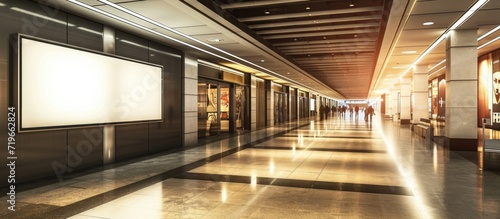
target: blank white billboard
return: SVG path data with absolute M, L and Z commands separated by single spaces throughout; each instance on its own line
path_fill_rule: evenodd
M 19 120 L 20 130 L 56 128 L 66 128 L 74 126 L 99 125 L 118 123 L 157 121 L 162 121 L 162 67 L 157 65 L 75 48 L 69 46 L 27 37 L 20 35 L 19 50 L 18 93 Z

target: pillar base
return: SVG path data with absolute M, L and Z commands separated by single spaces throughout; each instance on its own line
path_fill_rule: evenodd
M 400 124 L 411 124 L 411 120 L 409 119 L 401 119 L 400 122 Z
M 473 139 L 453 138 L 449 138 L 445 136 L 444 146 L 451 151 L 477 151 L 478 149 L 478 141 L 477 139 Z

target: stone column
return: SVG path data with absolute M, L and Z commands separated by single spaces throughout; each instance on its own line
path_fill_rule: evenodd
M 198 102 L 198 63 L 197 58 L 193 55 L 189 54 L 185 54 L 184 67 L 183 84 L 184 82 L 183 91 L 184 106 L 183 109 L 183 147 L 193 146 L 197 144 L 198 134 L 198 110 L 197 106 Z
M 391 109 L 394 123 L 399 121 L 399 116 L 398 114 L 400 110 L 399 107 L 399 98 L 400 88 L 399 84 L 395 84 L 390 90 L 391 100 Z
M 103 164 L 107 164 L 115 162 L 115 125 L 105 125 L 103 128 Z M 103 26 L 103 52 L 106 53 L 115 54 L 115 29 L 108 26 Z
M 477 151 L 477 146 L 477 67 L 478 69 L 477 60 L 478 56 L 477 49 L 477 29 L 467 30 L 452 30 L 448 35 L 446 42 L 446 91 L 445 136 L 445 145 L 451 150 L 460 150 Z
M 416 65 L 413 69 L 413 85 L 412 89 L 413 95 L 413 118 L 412 123 L 418 123 L 420 120 L 420 118 L 429 118 L 428 99 L 428 69 L 427 65 Z
M 384 102 L 385 106 L 385 117 L 391 117 L 393 115 L 392 104 L 392 97 L 390 92 L 388 92 L 387 94 L 386 92 L 385 104 Z
M 300 100 L 299 89 L 297 88 L 295 89 L 296 97 L 295 95 L 296 101 L 296 108 L 295 106 L 297 120 L 300 120 L 301 116 L 300 118 L 300 108 L 301 104 L 300 102 L 301 98 Z
M 401 78 L 400 81 L 400 108 L 401 106 L 400 113 L 401 113 L 400 118 L 400 124 L 410 124 L 411 122 L 411 110 L 410 106 L 411 90 L 411 78 Z
M 292 88 L 288 86 L 285 86 L 285 90 L 286 96 L 285 95 L 286 100 L 285 100 L 287 104 L 287 109 L 286 113 L 287 115 L 286 119 L 287 118 L 286 122 L 290 122 L 291 120 L 291 115 L 292 117 L 291 112 L 292 112 L 291 105 L 291 90 Z
M 256 130 L 257 128 L 257 87 L 257 82 L 256 77 L 252 75 L 251 78 L 251 94 L 250 92 L 251 99 L 250 104 L 250 108 L 251 116 L 250 114 L 251 122 L 251 130 Z
M 273 127 L 274 125 L 274 85 L 273 81 L 267 80 L 265 81 L 266 85 L 266 92 L 267 118 L 266 127 Z

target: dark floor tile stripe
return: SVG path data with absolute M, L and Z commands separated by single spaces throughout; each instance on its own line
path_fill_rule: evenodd
M 366 133 L 375 132 L 375 130 L 367 129 L 349 128 L 342 127 L 338 128 L 330 128 L 328 127 L 324 128 L 320 126 L 319 125 L 319 130 L 317 127 L 315 130 L 331 131 L 338 132 L 357 132 Z M 311 131 L 310 129 L 299 129 L 298 131 L 304 132 Z
M 300 137 L 313 138 L 339 138 L 356 139 L 382 139 L 379 137 L 375 137 L 377 136 L 372 137 L 364 136 L 329 136 L 321 135 L 323 136 L 305 135 L 300 135 Z M 299 135 L 292 135 L 286 134 L 288 135 L 283 135 L 283 137 L 299 137 Z
M 398 186 L 379 185 L 336 182 L 317 181 L 307 180 L 287 179 L 263 177 L 257 177 L 256 183 L 260 185 L 268 185 L 289 187 L 319 189 L 328 190 L 343 191 L 367 193 L 371 193 L 391 195 L 413 196 L 413 193 L 408 189 L 404 187 Z M 184 173 L 174 177 L 179 179 L 200 180 L 204 180 L 218 182 L 243 183 L 251 184 L 251 177 L 249 176 L 224 175 L 218 174 L 194 173 Z
M 200 167 L 208 163 L 225 157 L 269 140 L 308 125 L 310 124 L 303 124 L 287 130 L 268 136 L 264 138 L 218 154 L 215 154 L 211 156 L 194 162 L 165 172 L 130 184 L 80 201 L 49 211 L 41 212 L 28 218 L 67 218 L 116 199 L 132 193 L 136 191 L 171 178 L 177 178 L 182 174 L 193 169 Z
M 259 149 L 263 149 L 284 150 L 294 150 L 292 149 L 299 150 L 317 151 L 334 152 L 342 152 L 363 153 L 387 153 L 387 151 L 385 150 L 379 150 L 361 149 L 357 149 L 337 148 L 318 148 L 314 147 L 302 148 L 294 147 L 296 148 L 285 146 L 284 147 L 278 146 L 252 146 L 251 148 Z

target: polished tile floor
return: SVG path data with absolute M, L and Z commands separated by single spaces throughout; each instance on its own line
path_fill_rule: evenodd
M 413 134 L 409 127 L 385 119 L 375 118 L 373 122 L 365 122 L 362 118 L 340 117 L 336 116 L 322 121 L 303 120 L 213 142 L 194 148 L 91 171 L 58 183 L 45 185 L 23 191 L 17 195 L 18 211 L 9 214 L 4 208 L 0 213 L 1 218 L 302 218 L 500 218 L 500 172 L 482 171 L 473 159 L 479 157 L 476 152 L 453 152 Z

